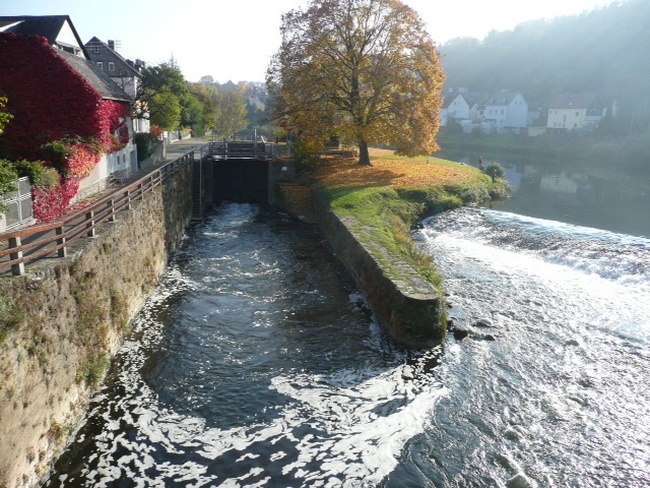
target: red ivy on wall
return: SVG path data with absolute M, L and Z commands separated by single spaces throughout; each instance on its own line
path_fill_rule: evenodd
M 15 117 L 5 130 L 5 136 L 17 156 L 33 160 L 41 159 L 40 146 L 45 143 L 70 137 L 99 137 L 103 131 L 104 119 L 98 113 L 103 101 L 99 93 L 82 77 L 50 46 L 45 38 L 37 36 L 23 36 L 15 34 L 0 34 L 0 58 L 4 67 L 0 72 L 0 86 L 8 98 L 7 109 Z
M 96 147 L 88 143 L 78 143 L 70 146 L 71 154 L 67 159 L 63 175 L 67 178 L 81 178 L 88 176 L 97 163 L 101 158 L 101 152 L 98 151 Z
M 70 155 L 60 169 L 62 178 L 58 187 L 35 189 L 34 196 L 35 215 L 40 222 L 48 221 L 64 213 L 79 187 L 79 178 L 86 177 L 101 158 L 102 152 L 113 152 L 123 148 L 129 141 L 129 131 L 126 121 L 130 111 L 129 104 L 105 99 L 52 48 L 44 37 L 19 35 L 10 33 L 0 33 L 0 57 L 2 64 L 0 71 L 0 88 L 8 100 L 6 108 L 14 117 L 11 123 L 6 126 L 4 136 L 7 152 L 6 157 L 33 160 L 48 160 L 41 148 L 45 144 L 55 141 L 76 141 L 68 144 Z
M 123 148 L 129 141 L 129 132 L 126 120 L 130 113 L 130 107 L 123 103 L 110 100 L 103 100 L 99 110 L 99 114 L 102 119 L 102 126 L 103 130 L 101 139 L 108 149 L 109 153 Z
M 80 180 L 77 178 L 65 178 L 59 175 L 59 184 L 50 186 L 34 186 L 32 189 L 34 214 L 39 222 L 48 222 L 65 215 L 67 209 L 71 200 L 76 194 L 79 188 Z

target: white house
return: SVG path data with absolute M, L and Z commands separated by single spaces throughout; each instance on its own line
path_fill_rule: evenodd
M 66 65 L 74 71 L 76 78 L 82 78 L 103 100 L 117 102 L 128 109 L 133 100 L 104 70 L 99 69 L 96 63 L 92 62 L 69 16 L 65 15 L 49 15 L 47 16 L 14 16 L 10 17 L 0 16 L 0 32 L 12 33 L 24 36 L 40 36 L 45 38 L 61 59 L 61 70 L 56 73 L 66 73 L 65 76 L 74 76 L 62 68 Z M 128 142 L 122 148 L 103 155 L 90 174 L 81 180 L 76 200 L 102 189 L 108 184 L 110 175 L 117 173 L 127 173 L 137 168 L 136 146 L 133 142 L 133 126 L 130 113 L 123 122 L 129 132 Z M 22 66 L 11 66 L 14 77 L 27 77 L 40 67 L 31 65 L 28 58 Z M 58 95 L 52 93 L 53 98 Z
M 605 113 L 605 109 L 595 94 L 585 93 L 577 94 L 561 94 L 554 97 L 549 104 L 547 124 L 547 128 L 558 130 L 571 130 L 582 129 L 591 130 L 598 126 Z
M 470 92 L 462 89 L 454 93 L 450 92 L 449 96 L 445 97 L 445 102 L 443 106 L 443 111 L 441 115 L 443 125 L 446 125 L 450 119 L 462 125 L 469 125 L 480 120 L 482 114 L 481 109 L 481 103 L 485 97 L 485 94 L 474 92 Z
M 510 130 L 515 131 L 519 131 L 527 126 L 528 110 L 528 105 L 521 92 L 505 91 L 500 91 L 489 96 L 485 101 L 483 109 L 483 120 L 489 123 L 493 129 L 499 132 Z
M 447 113 L 447 120 L 451 119 L 456 120 L 461 119 L 469 119 L 470 106 L 462 93 L 457 93 L 454 97 L 450 97 L 450 102 L 446 105 Z

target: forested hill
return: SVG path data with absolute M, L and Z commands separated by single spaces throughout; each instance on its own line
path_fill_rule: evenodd
M 543 20 L 526 22 L 509 31 L 491 33 L 482 41 L 469 38 L 457 38 L 439 46 L 447 76 L 446 88 L 463 87 L 473 91 L 492 91 L 507 89 L 522 92 L 531 107 L 545 107 L 554 94 L 562 92 L 595 92 L 608 102 L 617 99 L 621 110 L 629 113 L 643 111 L 639 116 L 645 119 L 650 108 L 650 0 L 625 0 L 580 15 L 563 17 L 549 21 Z

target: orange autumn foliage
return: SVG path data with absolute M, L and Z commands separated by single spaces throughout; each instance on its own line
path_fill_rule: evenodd
M 322 157 L 311 176 L 315 176 L 316 185 L 325 188 L 391 187 L 397 189 L 433 189 L 451 186 L 469 186 L 486 180 L 486 176 L 474 168 L 431 157 L 410 158 L 395 156 L 393 150 L 371 149 L 371 166 L 359 165 L 356 158 Z M 281 183 L 282 194 L 291 207 L 305 214 L 309 214 L 312 204 L 311 184 L 304 185 L 299 182 Z
M 342 159 L 325 159 L 317 170 L 318 181 L 326 188 L 358 186 L 371 187 L 385 187 L 390 186 L 397 189 L 414 188 L 420 189 L 444 187 L 448 185 L 461 185 L 480 181 L 484 176 L 473 168 L 452 164 L 436 158 L 418 158 L 396 157 L 392 150 L 372 149 L 371 154 L 371 166 L 360 166 L 355 159 L 350 158 Z

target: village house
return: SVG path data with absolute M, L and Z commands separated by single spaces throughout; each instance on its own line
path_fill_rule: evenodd
M 457 91 L 450 91 L 445 97 L 441 114 L 441 122 L 443 126 L 451 122 L 455 122 L 465 127 L 469 124 L 478 122 L 482 114 L 480 110 L 481 104 L 486 95 L 475 92 L 470 92 L 464 89 L 460 89 Z
M 141 86 L 142 75 L 142 71 L 146 66 L 144 61 L 136 59 L 135 62 L 124 58 L 116 51 L 116 41 L 110 39 L 106 44 L 95 36 L 84 45 L 89 58 L 96 66 L 98 70 L 106 72 L 110 78 L 128 94 L 132 99 L 136 99 Z M 149 118 L 145 116 L 133 119 L 134 132 L 150 132 Z
M 456 91 L 449 91 L 445 98 L 441 115 L 441 125 L 447 125 L 453 123 L 459 124 L 465 133 L 469 133 L 476 129 L 484 133 L 519 133 L 527 127 L 528 115 L 528 105 L 521 92 L 501 91 L 491 95 L 479 92 L 471 92 L 463 89 Z
M 589 93 L 567 94 L 558 94 L 551 100 L 548 110 L 547 128 L 558 131 L 577 130 L 592 130 L 596 128 L 605 114 L 605 109 L 599 99 L 595 94 Z
M 483 126 L 487 132 L 495 132 L 499 133 L 506 132 L 518 133 L 527 127 L 528 111 L 528 105 L 522 94 L 519 92 L 504 90 L 493 94 L 486 99 L 481 109 Z

